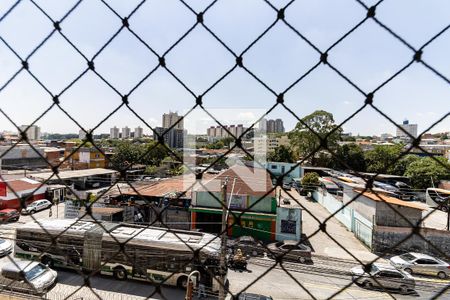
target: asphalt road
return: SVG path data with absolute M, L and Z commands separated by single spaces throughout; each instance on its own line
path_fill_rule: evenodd
M 330 298 L 337 299 L 429 299 L 435 297 L 439 291 L 450 285 L 450 281 L 440 280 L 433 278 L 417 278 L 417 287 L 416 292 L 409 295 L 402 295 L 396 292 L 386 293 L 382 291 L 367 290 L 352 283 L 348 271 L 352 263 L 347 261 L 326 260 L 326 258 L 316 259 L 313 266 L 285 262 L 283 270 L 279 265 L 268 271 L 275 262 L 268 259 L 260 258 L 251 260 L 248 266 L 250 272 L 237 272 L 230 270 L 228 276 L 230 283 L 230 291 L 234 294 L 244 291 L 269 295 L 276 299 L 326 299 Z M 179 288 L 163 287 L 160 293 L 155 293 L 155 287 L 148 283 L 133 280 L 119 281 L 107 276 L 93 276 L 89 282 L 90 287 L 82 286 L 84 282 L 82 275 L 72 271 L 58 270 L 58 284 L 46 295 L 47 299 L 72 299 L 76 300 L 99 299 L 124 300 L 145 299 L 149 297 L 156 299 L 184 299 L 185 292 Z M 4 225 L 0 225 L 0 237 L 13 238 L 14 228 L 22 223 L 33 221 L 31 216 L 22 216 L 19 222 Z M 32 216 L 37 220 L 52 218 L 56 218 L 56 210 L 53 206 L 51 218 L 47 209 Z M 450 299 L 450 292 L 448 291 L 439 297 L 439 299 Z M 0 261 L 0 266 L 10 259 L 4 256 Z M 63 209 L 60 205 L 58 217 L 62 218 Z M 10 293 L 3 290 L 0 295 Z M 29 295 L 23 298 L 30 299 Z
M 270 267 L 274 265 L 274 261 L 270 260 L 264 261 L 260 259 L 249 264 L 249 272 L 244 273 L 229 271 L 230 289 L 232 293 L 238 293 L 244 291 L 264 294 L 272 296 L 275 299 L 390 299 L 430 299 L 437 295 L 441 290 L 450 285 L 450 281 L 435 282 L 430 278 L 431 283 L 425 280 L 419 281 L 415 292 L 407 295 L 402 295 L 395 291 L 386 292 L 373 290 L 367 290 L 353 283 L 350 276 L 343 273 L 320 271 L 312 272 L 308 267 L 300 266 L 295 263 L 283 265 L 284 269 L 278 266 L 267 272 Z M 447 291 L 437 299 L 450 299 L 450 291 Z

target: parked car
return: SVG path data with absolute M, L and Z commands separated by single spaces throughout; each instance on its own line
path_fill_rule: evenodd
M 311 248 L 303 244 L 298 244 L 298 242 L 293 240 L 284 240 L 286 241 L 272 243 L 267 245 L 267 248 L 273 253 L 268 254 L 278 256 L 284 255 L 282 259 L 297 261 L 301 263 L 304 263 L 311 260 Z
M 0 238 L 0 256 L 4 256 L 12 252 L 13 246 L 11 241 L 3 239 Z
M 397 268 L 405 271 L 411 274 L 418 274 L 438 276 L 439 278 L 443 279 L 450 276 L 450 265 L 447 263 L 437 258 L 424 254 L 412 252 L 393 257 L 389 260 L 393 266 Z
M 52 204 L 50 201 L 44 199 L 42 200 L 38 200 L 31 203 L 27 205 L 27 206 L 23 211 L 22 209 L 22 213 L 29 214 L 35 213 L 42 210 L 49 208 L 53 205 Z
M 0 221 L 1 223 L 14 222 L 19 220 L 20 216 L 19 212 L 17 210 L 13 209 L 2 209 L 4 210 L 0 210 Z
M 282 186 L 283 188 L 284 189 L 290 191 L 291 189 L 291 184 L 286 182 L 284 182 Z
M 390 265 L 386 264 L 382 264 L 374 263 L 368 273 L 365 272 L 362 266 L 358 266 L 351 269 L 352 277 L 354 282 L 358 284 L 363 286 L 368 289 L 372 289 L 375 287 L 387 289 L 398 289 L 403 294 L 407 293 L 415 288 L 415 281 L 413 277 L 409 274 L 403 271 L 397 269 Z
M 6 286 L 10 289 L 22 292 L 37 294 L 43 294 L 55 284 L 57 277 L 57 272 L 43 264 L 38 262 L 22 261 L 16 260 L 4 265 L 1 271 L 0 280 L 0 286 Z
M 245 256 L 260 256 L 264 255 L 265 249 L 262 243 L 250 236 L 241 236 L 234 240 L 229 240 L 228 243 L 229 248 L 233 251 L 233 254 L 237 249 L 241 249 L 241 250 Z
M 283 204 L 288 205 L 292 204 L 291 203 L 289 199 L 287 198 L 283 198 L 282 200 Z

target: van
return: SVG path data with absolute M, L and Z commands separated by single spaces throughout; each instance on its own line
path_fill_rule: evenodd
M 39 262 L 21 261 L 15 260 L 3 266 L 0 277 L 0 286 L 4 289 L 8 289 L 20 292 L 23 292 L 41 295 L 45 293 L 53 287 L 56 282 L 57 276 L 57 272 L 51 269 L 47 266 Z

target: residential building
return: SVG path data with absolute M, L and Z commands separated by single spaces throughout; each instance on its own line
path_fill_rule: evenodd
M 261 168 L 250 168 L 237 164 L 212 178 L 196 188 L 192 195 L 191 220 L 192 229 L 199 229 L 203 231 L 217 234 L 221 232 L 222 209 L 221 204 L 217 199 L 222 199 L 221 183 L 227 178 L 229 179 L 226 192 L 231 202 L 229 205 L 230 209 L 227 222 L 229 226 L 228 235 L 235 237 L 245 235 L 249 235 L 262 240 L 275 240 L 276 235 L 277 203 L 272 186 L 271 178 L 265 169 Z M 234 216 L 240 216 L 239 220 L 235 220 Z
M 124 139 L 129 139 L 131 137 L 130 132 L 131 134 L 130 128 L 127 126 L 126 126 L 122 128 L 122 134 L 121 138 Z
M 143 136 L 143 128 L 142 128 L 139 126 L 135 128 L 134 133 L 134 138 L 137 139 L 142 138 Z
M 44 156 L 47 161 L 53 166 L 55 166 L 59 164 L 64 157 L 64 149 L 55 147 L 41 147 L 42 150 L 44 150 Z
M 271 133 L 284 133 L 285 131 L 284 125 L 282 119 L 267 119 L 263 118 L 259 123 L 259 130 L 260 132 Z
M 264 133 L 265 132 L 267 131 L 267 119 L 264 118 L 260 120 L 259 125 L 259 131 Z
M 47 185 L 40 182 L 25 178 L 17 180 L 13 180 L 7 181 L 7 192 L 6 196 L 0 196 L 0 209 L 7 209 L 5 208 L 21 210 L 21 201 L 26 201 L 26 205 L 36 200 L 45 199 L 45 194 L 47 189 Z
M 275 132 L 275 120 L 270 119 L 268 120 L 267 121 L 267 128 L 266 133 L 271 133 Z
M 295 180 L 299 180 L 303 175 L 303 168 L 295 163 L 279 162 L 267 162 L 264 164 L 267 170 L 271 173 L 276 176 L 282 176 L 284 175 L 283 181 L 289 183 Z M 288 171 L 289 173 L 285 175 Z
M 67 159 L 67 163 L 70 168 L 74 170 L 86 169 L 99 168 L 105 168 L 107 163 L 105 155 L 96 148 L 92 147 L 92 148 L 83 147 L 78 149 L 69 147 L 65 149 L 64 155 Z
M 380 140 L 383 141 L 391 141 L 393 138 L 394 137 L 390 134 L 388 133 L 384 133 L 380 135 Z
M 261 154 L 273 151 L 278 147 L 282 145 L 287 147 L 290 145 L 290 141 L 287 135 L 286 135 L 279 137 L 267 136 L 255 137 L 253 138 L 254 146 L 254 152 L 260 154 Z
M 285 131 L 283 121 L 280 119 L 276 119 L 274 122 L 274 133 L 284 133 Z
M 157 137 L 163 135 L 164 143 L 167 145 L 171 148 L 175 148 L 179 149 L 184 147 L 184 139 L 187 133 L 186 130 L 181 129 L 173 128 L 167 131 L 167 128 L 158 127 L 154 128 L 154 129 L 157 134 L 153 135 L 154 140 L 158 141 L 159 137 Z
M 119 139 L 120 137 L 119 127 L 118 129 L 115 125 L 114 127 L 110 129 L 110 139 Z
M 40 140 L 41 136 L 41 131 L 39 126 L 34 125 L 28 126 L 30 125 L 21 125 L 19 128 L 21 132 L 23 132 L 25 131 L 28 138 L 28 140 L 32 141 L 36 140 Z M 19 134 L 20 136 L 20 131 Z
M 239 124 L 235 125 L 224 125 L 223 127 L 219 125 L 217 126 L 211 126 L 211 127 L 207 129 L 207 134 L 208 138 L 218 139 L 228 137 L 230 136 L 229 132 L 230 133 L 237 138 L 241 136 L 244 132 L 247 129 L 242 125 L 244 124 Z
M 182 119 L 179 123 L 177 123 L 182 117 L 183 116 L 179 116 L 177 112 L 171 112 L 163 114 L 162 119 L 162 127 L 164 128 L 168 128 L 172 127 L 176 122 L 177 124 L 174 127 L 174 129 L 182 129 L 184 128 Z
M 396 128 L 396 136 L 402 138 L 410 139 L 410 137 L 403 131 L 405 131 L 411 135 L 412 137 L 416 138 L 418 134 L 417 133 L 418 125 L 416 124 L 410 124 L 408 120 L 404 120 L 402 124 L 399 124 L 397 125 L 403 129 L 402 131 L 400 128 Z
M 84 130 L 80 129 L 79 132 L 79 138 L 80 140 L 84 140 L 86 137 L 86 132 Z

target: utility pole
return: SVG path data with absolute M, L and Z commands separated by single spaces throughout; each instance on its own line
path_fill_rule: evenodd
M 227 176 L 222 184 L 222 212 L 221 235 L 221 241 L 220 264 L 220 278 L 219 295 L 218 300 L 225 300 L 225 292 L 224 288 L 225 282 L 226 256 L 226 240 L 227 234 L 226 230 L 227 224 L 227 210 L 228 208 L 226 195 L 228 182 L 228 178 Z
M 445 204 L 447 208 L 447 231 L 449 231 L 450 229 L 450 198 L 448 197 L 446 198 L 444 198 L 446 202 Z

